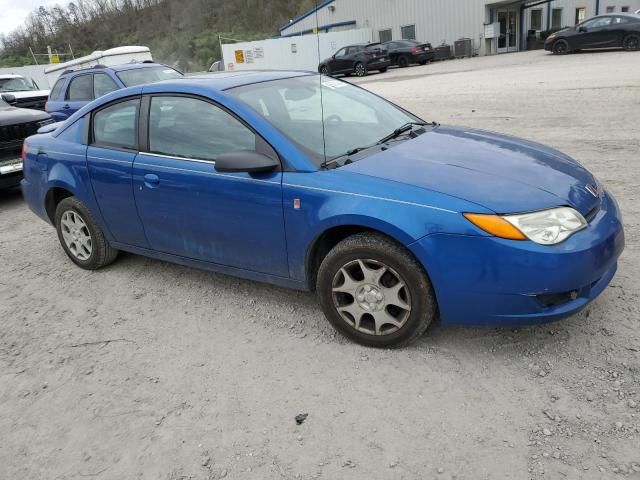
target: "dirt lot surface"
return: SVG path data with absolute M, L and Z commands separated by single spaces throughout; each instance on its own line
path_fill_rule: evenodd
M 322 316 L 314 296 L 125 254 L 112 267 L 93 273 L 78 269 L 63 254 L 53 229 L 31 214 L 16 191 L 0 194 L 0 479 L 7 479 L 313 479 L 569 479 L 640 478 L 640 165 L 640 53 L 613 52 L 553 57 L 543 51 L 449 62 L 388 72 L 356 81 L 431 120 L 501 131 L 548 143 L 573 155 L 591 169 L 619 200 L 625 219 L 627 247 L 612 285 L 583 313 L 562 323 L 516 330 L 433 328 L 413 347 L 395 351 L 370 350 L 338 338 Z M 309 413 L 304 424 L 296 426 L 295 415 Z

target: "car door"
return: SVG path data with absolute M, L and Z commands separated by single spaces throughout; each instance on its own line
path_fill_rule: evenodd
M 599 17 L 591 20 L 578 27 L 578 35 L 575 36 L 576 45 L 571 47 L 576 49 L 585 48 L 602 48 L 612 46 L 614 42 L 615 36 L 611 30 L 610 26 L 612 17 Z
M 137 213 L 133 191 L 132 174 L 134 160 L 138 153 L 138 125 L 140 97 L 130 97 L 107 105 L 93 112 L 91 118 L 89 145 L 87 149 L 87 162 L 91 183 L 100 211 L 109 231 L 117 242 L 134 246 L 148 248 L 142 225 Z
M 333 73 L 340 73 L 348 69 L 349 61 L 348 63 L 347 54 L 348 48 L 345 47 L 339 50 L 332 58 L 329 63 L 330 71 Z
M 136 203 L 147 237 L 152 248 L 157 251 L 232 267 L 284 277 L 288 276 L 288 269 L 282 200 L 281 171 L 259 174 L 217 172 L 214 159 L 221 153 L 255 150 L 277 157 L 275 151 L 259 136 L 232 114 L 220 106 L 203 98 L 175 94 L 146 97 L 142 112 L 148 112 L 145 122 L 148 135 L 148 148 L 135 159 L 133 176 Z
M 352 46 L 348 48 L 348 49 L 346 58 L 348 62 L 345 62 L 345 72 L 353 72 L 355 66 L 358 61 L 366 61 L 362 56 L 362 52 L 364 52 L 365 48 L 361 46 Z
M 65 100 L 59 112 L 62 112 L 67 118 L 93 99 L 93 75 L 90 73 L 79 75 L 71 79 L 66 93 Z
M 612 36 L 612 47 L 621 47 L 623 42 L 624 37 L 629 33 L 630 22 L 627 18 L 623 17 L 613 17 L 610 27 Z

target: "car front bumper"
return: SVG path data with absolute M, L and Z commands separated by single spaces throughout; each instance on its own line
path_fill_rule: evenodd
M 6 160 L 0 161 L 0 189 L 10 188 L 19 185 L 21 180 L 23 177 L 23 171 L 22 160 L 18 158 L 14 160 Z
M 439 307 L 441 319 L 444 324 L 476 326 L 517 326 L 555 321 L 577 313 L 598 296 L 610 282 L 616 272 L 618 259 L 624 248 L 624 235 L 619 209 L 613 198 L 606 192 L 602 199 L 601 209 L 586 228 L 558 245 L 546 246 L 529 241 L 516 241 L 487 236 L 474 236 L 439 234 L 430 235 L 409 246 L 424 266 L 432 281 Z

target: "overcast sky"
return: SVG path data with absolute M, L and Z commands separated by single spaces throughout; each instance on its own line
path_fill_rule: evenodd
M 46 6 L 58 3 L 62 5 L 66 5 L 67 1 L 45 0 L 0 0 L 0 33 L 5 34 L 9 33 L 22 25 L 28 14 L 42 5 Z

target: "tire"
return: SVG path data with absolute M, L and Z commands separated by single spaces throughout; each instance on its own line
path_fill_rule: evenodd
M 636 51 L 640 50 L 640 35 L 636 34 L 631 34 L 626 36 L 623 40 L 622 45 L 623 49 L 627 51 Z
M 380 68 L 379 71 L 380 73 L 384 73 L 387 72 L 388 68 L 386 67 L 382 67 L 384 68 Z
M 419 65 L 423 66 L 427 64 L 428 63 L 425 59 L 424 61 L 417 62 L 419 63 Z
M 408 67 L 410 62 L 409 61 L 408 57 L 404 55 L 403 55 L 398 58 L 398 65 L 400 68 L 404 68 Z
M 565 55 L 569 53 L 569 45 L 567 41 L 563 39 L 560 39 L 553 43 L 552 50 L 553 54 L 560 55 Z
M 322 261 L 318 273 L 316 288 L 323 312 L 334 328 L 350 339 L 363 345 L 381 348 L 397 348 L 408 344 L 423 335 L 436 316 L 437 306 L 430 281 L 417 260 L 401 246 L 385 236 L 371 233 L 362 233 L 348 237 L 333 248 Z
M 368 71 L 366 65 L 361 62 L 357 62 L 354 67 L 354 71 L 355 75 L 359 77 L 363 77 L 367 75 Z
M 83 269 L 96 270 L 112 263 L 118 255 L 118 251 L 111 246 L 88 209 L 75 197 L 64 198 L 58 205 L 55 214 L 55 224 L 59 240 L 65 252 L 74 263 Z
M 322 65 L 319 70 L 319 71 L 322 75 L 329 76 L 331 75 L 330 70 L 328 66 L 326 65 Z

